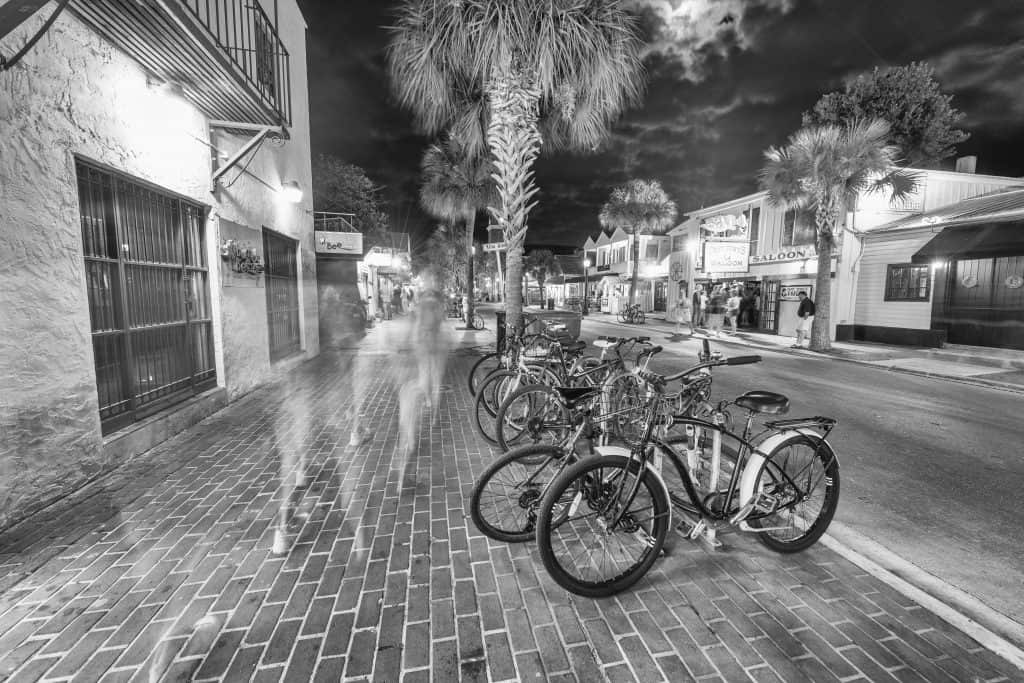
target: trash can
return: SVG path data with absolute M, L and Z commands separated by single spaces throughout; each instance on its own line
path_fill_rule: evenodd
M 506 337 L 506 313 L 504 310 L 496 311 L 496 349 L 498 353 L 503 353 L 505 349 Z

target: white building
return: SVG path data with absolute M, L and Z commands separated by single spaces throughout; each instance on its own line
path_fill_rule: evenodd
M 590 237 L 583 246 L 584 255 L 592 265 L 587 269 L 588 292 L 591 300 L 590 311 L 615 314 L 627 304 L 632 272 L 632 247 L 634 238 L 639 241 L 638 280 L 636 301 L 645 312 L 665 313 L 667 307 L 670 245 L 672 239 L 666 235 L 630 235 L 620 228 L 610 233 L 602 231 L 596 239 Z
M 0 309 L 0 373 L 9 379 L 0 408 L 0 529 L 318 353 L 317 304 L 311 206 L 310 145 L 304 20 L 295 0 L 219 0 L 124 3 L 111 0 L 72 0 L 37 44 L 17 63 L 0 73 Z M 9 55 L 35 35 L 58 4 L 52 2 L 0 40 L 0 50 Z
M 753 313 L 740 321 L 752 329 L 789 336 L 795 335 L 798 292 L 804 291 L 813 298 L 817 264 L 813 219 L 772 205 L 763 191 L 690 212 L 687 220 L 669 232 L 674 244 L 668 268 L 675 284 L 670 290 L 669 308 L 672 312 L 680 289 L 692 294 L 694 285 L 738 287 L 752 295 Z M 872 291 L 880 291 L 886 281 L 878 282 L 876 258 L 893 258 L 876 254 L 885 240 L 874 239 L 873 233 L 904 218 L 923 215 L 962 200 L 1007 188 L 1024 187 L 1024 180 L 962 172 L 910 170 L 918 174 L 919 182 L 914 194 L 900 204 L 892 204 L 881 194 L 862 195 L 847 214 L 832 261 L 832 336 L 849 339 L 864 338 L 863 326 L 878 327 L 885 315 L 889 324 L 902 319 L 908 329 L 929 329 L 925 315 L 908 316 L 901 306 L 884 307 Z M 935 335 L 887 335 L 887 341 L 903 339 L 909 343 L 939 342 Z M 913 303 L 921 312 L 930 304 Z M 909 263 L 912 252 L 904 256 Z M 905 247 L 913 247 L 913 239 Z

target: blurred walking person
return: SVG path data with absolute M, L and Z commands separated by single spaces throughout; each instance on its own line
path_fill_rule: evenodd
M 418 296 L 409 333 L 409 344 L 411 351 L 404 382 L 399 382 L 399 451 L 402 456 L 410 455 L 414 448 L 423 407 L 430 410 L 430 424 L 434 423 L 439 417 L 440 390 L 443 380 L 449 347 L 447 336 L 441 326 L 446 316 L 443 294 L 434 286 L 434 278 L 427 276 L 424 291 Z

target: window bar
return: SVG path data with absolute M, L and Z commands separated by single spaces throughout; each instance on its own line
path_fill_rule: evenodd
M 118 238 L 117 261 L 119 287 L 113 298 L 115 302 L 115 307 L 120 313 L 120 325 L 124 354 L 121 359 L 122 371 L 122 396 L 128 401 L 128 412 L 134 415 L 138 406 L 133 377 L 135 373 L 134 348 L 127 317 L 127 295 L 125 274 L 125 266 L 120 247 L 124 231 L 125 216 L 123 210 L 118 210 L 120 194 L 120 188 L 117 183 L 111 182 L 112 209 L 115 226 L 115 234 Z

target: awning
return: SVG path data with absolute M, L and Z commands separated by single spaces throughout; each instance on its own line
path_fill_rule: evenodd
M 912 256 L 912 263 L 929 263 L 935 260 L 948 258 L 965 259 L 1018 255 L 1024 254 L 1024 221 L 963 225 L 946 227 Z

